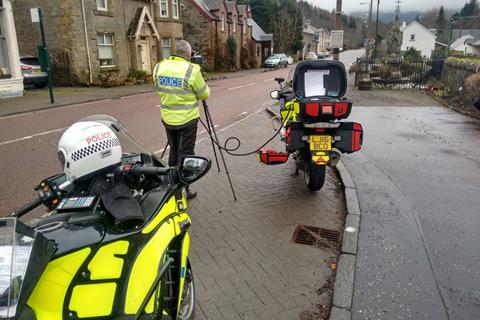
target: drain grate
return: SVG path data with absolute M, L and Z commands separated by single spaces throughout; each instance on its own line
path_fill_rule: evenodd
M 320 228 L 312 226 L 302 225 L 297 225 L 292 238 L 292 242 L 299 244 L 315 246 L 329 247 L 335 247 L 340 243 L 341 239 L 341 233 L 338 231 Z

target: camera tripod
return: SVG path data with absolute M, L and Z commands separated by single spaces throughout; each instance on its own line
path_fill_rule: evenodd
M 217 168 L 218 172 L 221 172 L 219 161 L 217 153 L 217 148 L 220 155 L 231 190 L 234 200 L 237 201 L 236 195 L 230 175 L 226 162 L 223 151 L 221 146 L 215 129 L 215 125 L 213 123 L 207 102 L 204 100 L 202 100 L 202 104 L 204 108 L 205 120 L 205 124 L 200 118 L 199 120 L 205 128 L 210 138 Z M 168 142 L 162 153 L 161 158 L 163 159 L 166 150 L 170 144 Z

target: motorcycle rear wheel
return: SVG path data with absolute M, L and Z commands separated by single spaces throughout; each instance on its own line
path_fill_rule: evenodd
M 182 298 L 178 315 L 178 319 L 183 320 L 193 320 L 195 316 L 195 293 L 193 273 L 191 267 L 189 266 L 186 272 L 183 291 Z
M 307 170 L 304 173 L 305 181 L 309 190 L 313 192 L 320 190 L 323 186 L 325 181 L 326 173 L 326 166 L 324 165 L 317 165 L 313 163 L 311 163 L 307 166 Z

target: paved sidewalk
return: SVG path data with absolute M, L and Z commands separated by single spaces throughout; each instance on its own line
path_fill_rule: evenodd
M 344 217 L 346 210 L 341 186 L 333 170 L 329 170 L 326 184 L 322 190 L 312 194 L 307 189 L 302 176 L 292 177 L 294 170 L 293 162 L 278 166 L 268 166 L 258 163 L 253 156 L 241 157 L 226 157 L 239 201 L 234 202 L 224 173 L 218 174 L 214 163 L 210 173 L 193 187 L 198 193 L 198 197 L 189 203 L 193 221 L 191 256 L 196 283 L 197 319 L 289 319 L 324 319 L 330 304 L 334 273 L 328 266 L 338 258 L 340 248 L 313 247 L 292 243 L 291 239 L 297 223 L 343 232 Z M 263 111 L 219 134 L 221 141 L 234 134 L 242 140 L 241 152 L 254 149 L 273 134 L 269 116 Z M 213 158 L 211 145 L 208 139 L 197 143 L 196 153 Z M 281 149 L 281 143 L 277 138 L 271 147 Z
M 144 85 L 130 85 L 107 88 L 95 86 L 91 87 L 54 87 L 54 93 L 55 103 L 51 105 L 48 88 L 38 89 L 26 89 L 23 97 L 0 99 L 0 117 L 17 113 L 37 111 L 38 110 L 76 104 L 108 99 L 117 99 L 126 96 L 155 91 L 153 85 L 149 83 Z M 205 78 L 208 82 L 224 79 L 236 78 L 261 73 L 264 69 L 252 69 L 235 72 L 225 73 L 208 73 Z

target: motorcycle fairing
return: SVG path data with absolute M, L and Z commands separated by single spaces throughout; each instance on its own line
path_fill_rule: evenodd
M 182 193 L 176 198 L 173 190 L 156 215 L 141 228 L 134 232 L 127 234 L 112 233 L 108 228 L 104 230 L 105 236 L 97 239 L 99 245 L 90 246 L 72 251 L 51 261 L 46 268 L 28 301 L 28 305 L 35 313 L 37 320 L 58 320 L 67 318 L 72 313 L 76 318 L 111 319 L 117 317 L 133 317 L 137 312 L 158 272 L 161 268 L 164 261 L 165 253 L 175 238 L 180 238 L 181 245 L 175 258 L 179 267 L 180 278 L 178 291 L 180 296 L 183 288 L 189 244 L 189 236 L 183 226 L 187 220 L 191 223 L 189 216 L 183 211 L 186 207 L 186 200 Z M 150 298 L 145 311 L 146 315 L 152 315 L 159 306 L 153 302 L 161 295 L 159 287 L 154 297 Z M 175 303 L 175 309 L 168 314 L 176 314 L 180 302 L 179 298 Z
M 63 309 L 66 296 L 73 279 L 84 262 L 92 250 L 87 247 L 52 261 L 48 264 L 30 297 L 27 303 L 34 312 L 36 316 L 37 320 L 63 320 Z

